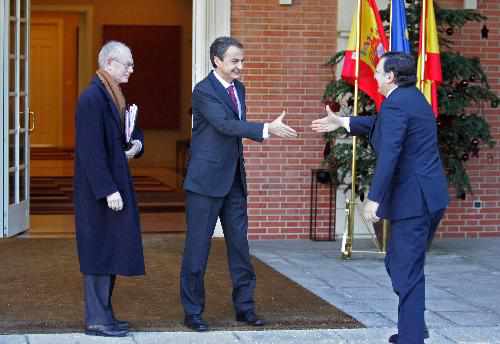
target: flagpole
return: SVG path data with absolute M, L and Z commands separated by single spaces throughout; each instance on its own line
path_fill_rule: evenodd
M 393 1 L 391 0 L 390 7 L 390 21 L 389 30 L 390 28 L 389 37 L 389 51 L 392 51 L 392 27 L 393 9 Z
M 427 27 L 426 28 L 427 16 L 427 0 L 422 0 L 421 29 L 421 44 L 420 48 L 421 54 L 421 58 L 420 65 L 421 63 L 420 80 L 420 89 L 423 94 L 424 92 L 424 88 L 426 57 L 426 41 L 427 37 L 426 33 Z
M 347 236 L 345 248 L 342 252 L 342 258 L 351 258 L 352 254 L 352 250 L 354 227 L 356 196 L 356 185 L 357 173 L 356 169 L 357 145 L 357 140 L 356 136 L 352 136 L 352 165 L 351 169 L 352 179 L 351 183 L 352 187 L 350 200 L 347 201 L 348 209 L 348 219 Z M 354 97 L 353 117 L 358 115 L 359 80 L 361 34 L 361 26 L 362 0 L 358 0 L 356 22 L 356 55 L 355 74 Z

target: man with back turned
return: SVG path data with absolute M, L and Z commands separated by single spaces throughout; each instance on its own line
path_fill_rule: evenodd
M 448 204 L 448 195 L 447 182 L 439 154 L 437 136 L 437 127 L 432 108 L 419 90 L 415 87 L 416 79 L 416 69 L 413 56 L 402 53 L 387 53 L 381 59 L 376 67 L 375 76 L 380 93 L 386 97 L 377 116 L 341 117 L 336 115 L 327 107 L 328 116 L 312 122 L 312 129 L 318 132 L 327 132 L 343 127 L 353 135 L 368 134 L 370 143 L 374 149 L 377 159 L 375 171 L 366 203 L 363 210 L 363 217 L 375 223 L 382 217 L 391 220 L 391 234 L 388 244 L 385 262 L 387 271 L 391 279 L 393 288 L 399 298 L 398 315 L 398 333 L 390 337 L 389 342 L 401 344 L 422 344 L 427 336 L 424 319 L 425 301 L 425 283 L 424 266 L 426 249 L 434 234 Z

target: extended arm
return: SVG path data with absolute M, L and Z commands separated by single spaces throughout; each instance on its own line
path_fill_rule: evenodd
M 196 122 L 196 116 L 200 116 L 207 120 L 213 127 L 224 135 L 248 138 L 257 141 L 263 141 L 263 129 L 264 125 L 261 123 L 256 123 L 226 118 L 225 113 L 226 113 L 222 103 L 215 97 L 197 89 L 193 90 L 192 100 L 193 112 Z
M 376 116 L 370 116 L 342 117 L 337 115 L 331 110 L 329 106 L 326 107 L 327 116 L 313 121 L 311 125 L 312 130 L 318 132 L 330 132 L 342 127 L 348 132 L 353 135 L 357 135 L 368 134 L 374 122 Z

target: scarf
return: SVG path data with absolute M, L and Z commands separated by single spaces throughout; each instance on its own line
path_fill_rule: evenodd
M 98 77 L 105 87 L 112 99 L 114 104 L 118 110 L 120 117 L 120 123 L 123 129 L 124 128 L 126 100 L 118 83 L 113 80 L 109 73 L 99 68 L 96 73 Z

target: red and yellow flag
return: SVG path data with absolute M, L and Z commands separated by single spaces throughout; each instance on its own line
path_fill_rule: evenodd
M 388 49 L 388 44 L 377 5 L 375 0 L 361 0 L 360 37 L 360 58 L 358 80 L 359 88 L 374 100 L 378 110 L 384 98 L 379 92 L 378 94 L 378 88 L 374 75 L 377 64 L 381 57 Z M 357 10 L 353 18 L 352 27 L 348 43 L 346 50 L 342 72 L 342 78 L 349 83 L 354 84 L 356 77 L 356 55 L 357 19 Z
M 438 95 L 437 90 L 439 85 L 442 81 L 442 74 L 438 35 L 433 0 L 424 0 L 422 3 L 423 9 L 420 26 L 419 52 L 418 59 L 418 79 L 417 86 L 421 91 L 432 106 L 435 116 L 438 117 Z

